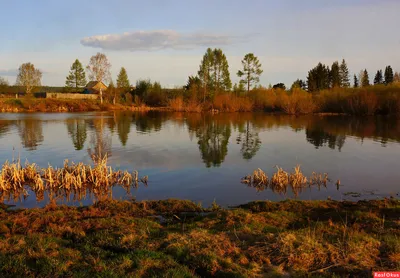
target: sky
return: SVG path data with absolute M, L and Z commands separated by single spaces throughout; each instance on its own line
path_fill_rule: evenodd
M 86 66 L 91 56 L 99 52 L 105 53 L 112 65 L 111 71 L 114 81 L 121 67 L 125 67 L 132 85 L 139 79 L 149 79 L 160 82 L 164 87 L 184 86 L 189 75 L 196 75 L 203 55 L 208 47 L 221 48 L 226 54 L 233 83 L 239 80 L 235 73 L 241 69 L 241 60 L 246 53 L 253 53 L 258 56 L 264 70 L 259 83 L 264 86 L 283 82 L 289 87 L 296 78 L 305 79 L 308 71 L 319 62 L 331 65 L 336 60 L 346 59 L 351 73 L 358 74 L 361 69 L 367 68 L 371 80 L 378 69 L 391 65 L 395 71 L 400 71 L 400 0 L 274 0 L 196 0 L 106 0 L 72 0 L 66 1 L 44 0 L 0 0 L 0 8 L 3 12 L 0 18 L 0 75 L 11 83 L 15 82 L 18 67 L 23 63 L 31 62 L 43 72 L 42 85 L 63 86 L 71 64 L 78 58 Z

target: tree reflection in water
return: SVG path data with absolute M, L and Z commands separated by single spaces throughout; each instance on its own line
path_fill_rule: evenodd
M 42 121 L 33 117 L 29 117 L 22 120 L 17 120 L 18 131 L 21 141 L 23 147 L 31 151 L 32 150 L 36 150 L 38 145 L 39 146 L 44 140 L 42 127 Z
M 82 150 L 84 146 L 87 136 L 86 124 L 85 120 L 81 119 L 69 119 L 66 121 L 67 129 L 68 133 L 72 140 L 75 150 Z
M 110 158 L 112 154 L 111 149 L 112 142 L 112 138 L 107 132 L 105 128 L 105 123 L 104 116 L 102 115 L 96 118 L 91 121 L 89 126 L 95 131 L 91 134 L 90 145 L 87 151 L 94 163 L 102 159 L 106 156 Z

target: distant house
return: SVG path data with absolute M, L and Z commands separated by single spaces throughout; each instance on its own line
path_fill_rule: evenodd
M 100 81 L 90 81 L 86 86 L 83 91 L 83 94 L 99 94 L 101 89 L 102 93 L 103 92 L 107 90 L 108 87 L 102 82 Z

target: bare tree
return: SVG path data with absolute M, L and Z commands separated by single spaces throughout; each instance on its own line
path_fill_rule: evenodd
M 109 61 L 108 60 L 106 55 L 102 53 L 97 53 L 97 54 L 91 57 L 88 66 L 86 67 L 89 75 L 89 79 L 92 81 L 107 82 L 110 78 L 110 71 L 111 65 Z
M 19 67 L 19 71 L 16 82 L 16 85 L 20 86 L 24 86 L 26 89 L 26 94 L 28 94 L 32 93 L 33 86 L 34 87 L 36 87 L 41 86 L 41 82 L 42 72 L 38 69 L 36 69 L 34 65 L 28 62 L 23 64 Z

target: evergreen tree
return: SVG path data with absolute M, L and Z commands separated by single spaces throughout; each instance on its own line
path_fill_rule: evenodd
M 362 72 L 361 85 L 362 87 L 366 87 L 370 85 L 369 77 L 368 72 L 366 69 Z
M 188 78 L 187 85 L 184 86 L 185 91 L 186 90 L 189 90 L 195 88 L 197 90 L 199 90 L 201 87 L 201 81 L 199 77 L 197 76 L 189 76 Z
M 340 87 L 341 85 L 340 71 L 339 64 L 336 60 L 332 65 L 331 67 L 330 74 L 330 86 L 331 88 Z
M 378 70 L 375 76 L 374 80 L 374 84 L 376 85 L 383 84 L 383 77 L 382 70 Z
M 352 87 L 356 88 L 359 87 L 359 82 L 357 77 L 354 73 L 354 86 Z
M 117 88 L 125 88 L 125 89 L 130 87 L 130 84 L 126 70 L 124 67 L 121 67 L 120 71 L 117 77 Z
M 322 90 L 327 89 L 330 87 L 330 72 L 329 67 L 326 66 L 321 63 L 319 63 L 316 67 L 312 69 L 308 72 L 307 83 L 308 90 L 309 92 L 313 92 Z
M 349 71 L 345 60 L 343 59 L 339 69 L 340 79 L 341 87 L 347 88 L 350 87 L 350 82 Z
M 273 84 L 273 89 L 279 89 L 286 90 L 286 85 L 285 87 L 284 83 L 278 83 L 274 85 Z
M 79 88 L 86 86 L 87 83 L 85 71 L 82 65 L 78 59 L 76 59 L 74 63 L 72 65 L 70 69 L 69 74 L 66 78 L 66 87 L 70 89 L 74 89 L 76 90 Z
M 224 91 L 228 91 L 231 89 L 232 85 L 230 78 L 229 67 L 227 59 L 225 55 L 222 51 L 221 49 L 214 49 L 213 74 L 214 72 L 212 80 L 213 82 L 213 87 L 216 92 Z
M 243 70 L 239 70 L 237 73 L 238 78 L 239 77 L 245 77 L 239 81 L 243 84 L 247 86 L 247 92 L 251 91 L 250 90 L 250 87 L 253 86 L 259 82 L 259 78 L 263 71 L 261 68 L 261 64 L 256 56 L 252 53 L 247 53 L 249 54 L 246 54 L 242 61 Z
M 202 59 L 198 73 L 198 76 L 201 81 L 203 89 L 203 101 L 205 101 L 205 98 L 209 96 L 208 95 L 212 88 L 212 82 L 211 77 L 212 67 L 214 59 L 213 56 L 214 56 L 213 52 L 211 48 L 208 48 Z
M 306 82 L 302 81 L 304 80 L 298 79 L 296 81 L 295 80 L 291 86 L 291 90 L 293 90 L 295 88 L 299 88 L 303 90 L 306 90 L 307 88 Z
M 198 73 L 198 77 L 200 78 L 202 84 L 203 90 L 203 97 L 204 101 L 207 96 L 212 96 L 213 93 L 219 91 L 227 91 L 231 89 L 232 85 L 230 77 L 228 62 L 225 55 L 221 49 L 214 49 L 208 48 L 202 59 Z
M 389 84 L 393 83 L 394 77 L 393 70 L 390 65 L 385 68 L 385 70 L 384 75 L 385 79 L 384 81 L 385 85 L 389 85 Z

